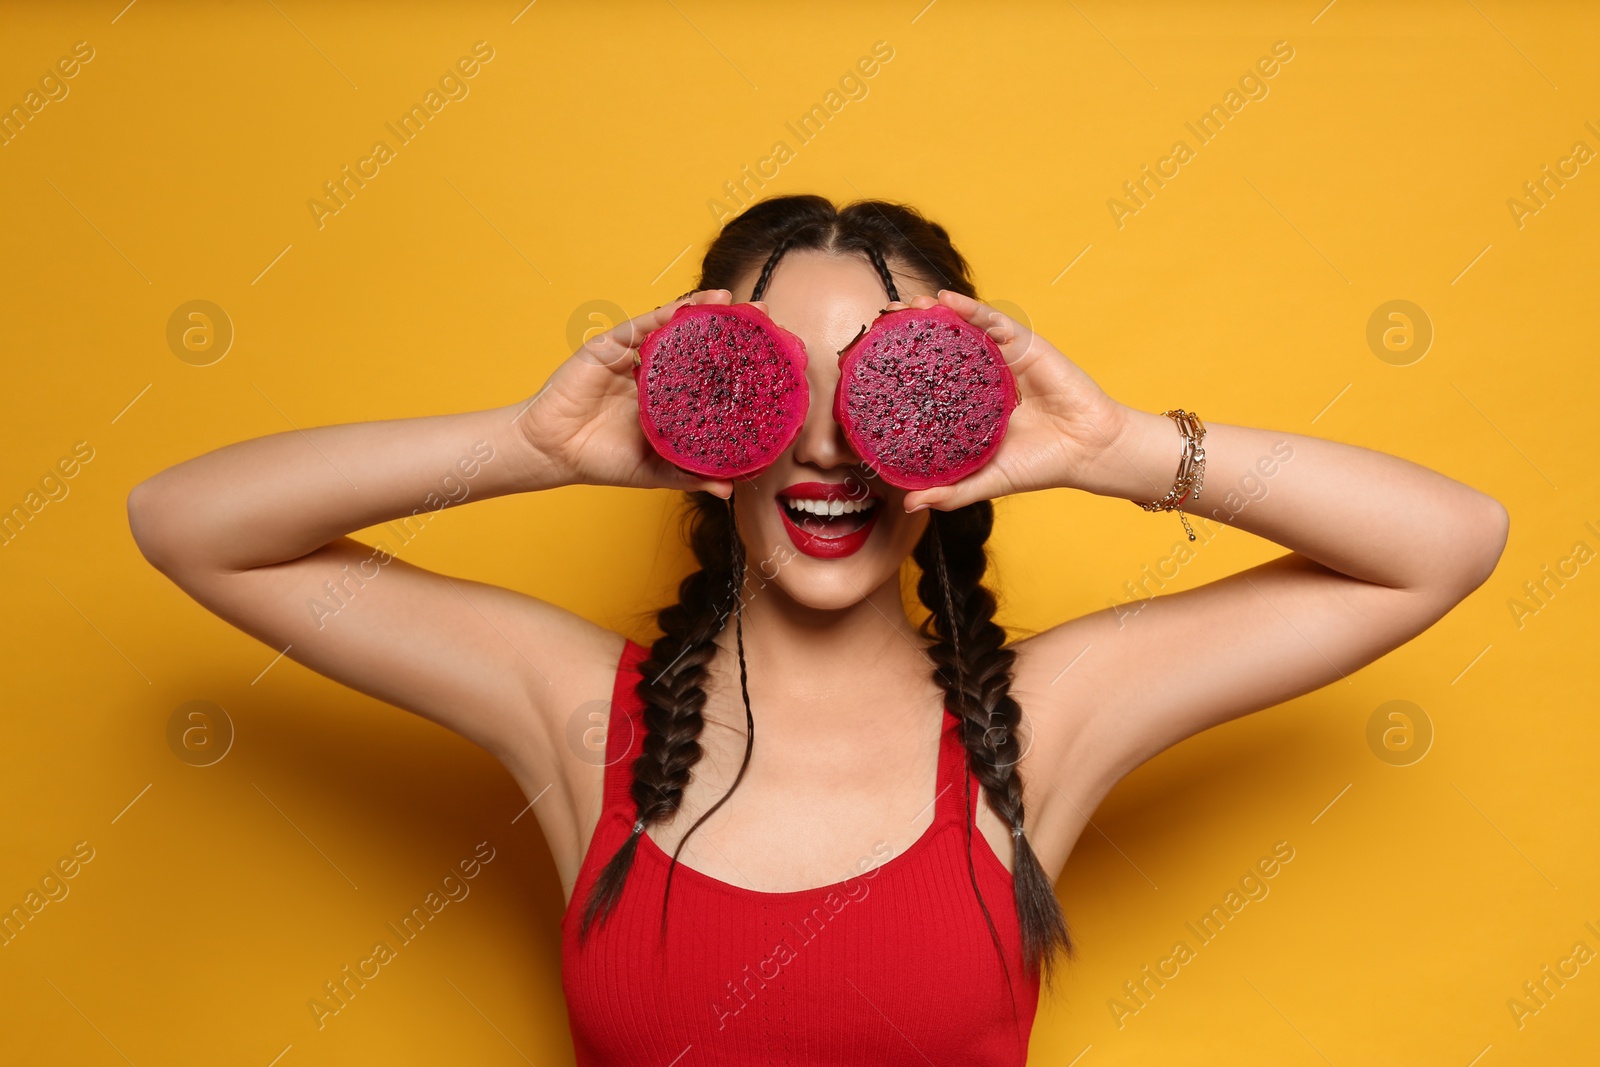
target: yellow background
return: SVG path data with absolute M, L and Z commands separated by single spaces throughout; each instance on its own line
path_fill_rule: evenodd
M 0 102 L 9 108 L 81 39 L 96 55 L 0 154 L 5 396 L 0 502 L 9 509 L 82 439 L 95 456 L 0 554 L 5 593 L 0 900 L 9 909 L 80 839 L 96 854 L 0 955 L 1 1058 L 15 1063 L 570 1063 L 558 957 L 559 884 L 525 800 L 493 758 L 443 730 L 324 680 L 212 617 L 141 560 L 125 523 L 128 488 L 157 470 L 226 443 L 290 428 L 500 406 L 531 394 L 592 322 L 573 313 L 598 299 L 637 315 L 689 288 L 716 220 L 707 204 L 784 139 L 794 154 L 762 191 L 901 198 L 948 225 L 988 298 L 1008 300 L 1123 403 L 1327 437 L 1400 454 L 1488 491 L 1512 512 L 1508 552 L 1487 584 L 1426 634 L 1344 682 L 1185 742 L 1138 770 L 1109 796 L 1058 886 L 1082 954 L 1057 997 L 1042 1003 L 1030 1063 L 1512 1064 L 1572 1063 L 1600 1039 L 1600 962 L 1590 962 L 1519 1029 L 1506 1002 L 1600 927 L 1592 649 L 1600 580 L 1587 565 L 1520 627 L 1507 602 L 1582 541 L 1600 550 L 1593 422 L 1598 165 L 1590 162 L 1520 228 L 1506 202 L 1580 141 L 1600 150 L 1600 17 L 1584 5 L 1307 3 L 1166 6 L 847 3 L 782 10 L 752 3 L 317 5 L 298 0 L 220 5 L 109 1 L 6 8 L 0 42 Z M 423 566 L 519 588 L 632 634 L 684 569 L 666 495 L 576 486 L 441 514 L 403 555 Z M 1001 502 L 995 543 L 1009 626 L 1037 629 L 1108 604 L 1182 536 L 1176 517 L 1063 490 Z M 484 839 L 497 851 L 471 890 L 319 1031 L 306 1003 Z M 1106 1004 L 1281 839 L 1296 855 L 1218 939 L 1119 1029 Z M 321 229 L 307 204 L 480 39 L 495 57 Z M 191 699 L 220 704 L 237 729 L 231 751 L 208 768 L 181 763 L 165 740 L 173 710 Z M 230 352 L 209 367 L 181 362 L 165 341 L 173 309 L 196 298 L 219 304 L 237 331 Z M 1372 310 L 1395 298 L 1420 305 L 1436 330 L 1431 350 L 1407 367 L 1379 360 L 1365 340 Z M 1367 746 L 1368 717 L 1397 698 L 1422 707 L 1436 734 L 1420 762 L 1394 767 Z M 1295 54 L 1209 146 L 1184 130 L 1282 39 Z M 785 131 L 881 40 L 894 54 L 808 145 Z M 1225 529 L 1168 587 L 1188 588 L 1280 553 L 1277 546 Z M 1106 203 L 1182 137 L 1196 157 L 1120 229 Z

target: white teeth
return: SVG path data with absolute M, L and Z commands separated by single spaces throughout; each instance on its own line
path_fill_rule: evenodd
M 833 500 L 829 501 L 797 498 L 790 498 L 785 501 L 786 505 L 792 509 L 820 516 L 830 517 L 866 511 L 876 504 L 876 500 L 871 498 L 860 501 Z

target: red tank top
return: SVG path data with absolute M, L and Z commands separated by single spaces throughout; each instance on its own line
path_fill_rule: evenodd
M 982 915 L 968 871 L 967 836 L 982 789 L 969 772 L 972 804 L 966 805 L 965 756 L 954 713 L 944 715 L 934 819 L 924 834 L 898 855 L 866 857 L 872 869 L 833 884 L 792 892 L 764 892 L 733 886 L 678 863 L 673 874 L 666 944 L 659 934 L 669 854 L 643 833 L 622 894 L 609 918 L 593 923 L 583 944 L 577 939 L 582 907 L 601 868 L 628 838 L 635 816 L 630 771 L 645 734 L 636 687 L 647 648 L 629 639 L 619 662 L 607 734 L 603 808 L 562 921 L 562 978 L 578 1067 L 696 1067 L 715 1064 L 924 1066 L 929 1062 L 977 1067 L 1024 1064 L 1040 986 L 1024 973 L 1011 876 L 974 826 L 970 837 L 972 867 L 1004 950 L 1004 969 Z M 1015 1015 L 1005 973 L 1015 991 Z

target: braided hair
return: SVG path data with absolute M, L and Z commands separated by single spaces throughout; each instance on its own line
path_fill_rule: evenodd
M 970 774 L 964 776 L 971 811 L 971 778 L 976 777 L 991 805 L 1012 829 L 1013 885 L 1026 971 L 1050 981 L 1058 949 L 1070 957 L 1075 949 L 1053 886 L 1026 839 L 1018 731 L 1022 710 L 1010 691 L 1015 651 L 1005 647 L 1005 630 L 993 620 L 998 601 L 983 583 L 994 508 L 987 499 L 951 511 L 929 510 L 929 526 L 911 554 L 922 572 L 916 590 L 929 615 L 920 627 L 948 706 L 958 715 Z M 659 636 L 641 664 L 636 692 L 644 704 L 645 740 L 631 767 L 636 818 L 631 835 L 602 868 L 584 904 L 580 938 L 618 902 L 644 829 L 674 818 L 699 758 L 706 685 L 718 635 L 733 615 L 747 730 L 744 760 L 729 789 L 684 833 L 672 855 L 666 888 L 686 839 L 736 790 L 750 761 L 754 734 L 742 640 L 742 610 L 745 558 L 731 503 L 706 492 L 689 492 L 688 541 L 700 567 L 680 582 L 677 601 L 656 613 Z M 761 299 L 778 260 L 794 249 L 865 255 L 880 275 L 890 301 L 900 300 L 889 262 L 892 258 L 904 276 L 975 297 L 969 267 L 944 228 L 907 205 L 875 200 L 859 200 L 841 209 L 820 195 L 793 195 L 761 200 L 726 225 L 704 254 L 697 289 L 728 288 L 760 265 L 751 300 Z M 1004 952 L 972 866 L 971 820 L 966 820 L 969 877 L 997 951 Z

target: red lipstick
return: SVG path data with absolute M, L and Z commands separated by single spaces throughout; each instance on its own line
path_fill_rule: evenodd
M 814 558 L 837 559 L 851 555 L 860 549 L 870 536 L 882 507 L 883 494 L 875 493 L 859 482 L 829 483 L 813 481 L 793 484 L 779 491 L 775 503 L 791 541 L 800 552 Z M 803 518 L 797 523 L 791 510 L 784 502 L 789 499 L 825 501 L 875 501 L 868 511 L 864 522 L 859 529 L 837 536 L 829 536 L 802 527 L 801 523 L 812 526 L 812 519 Z

